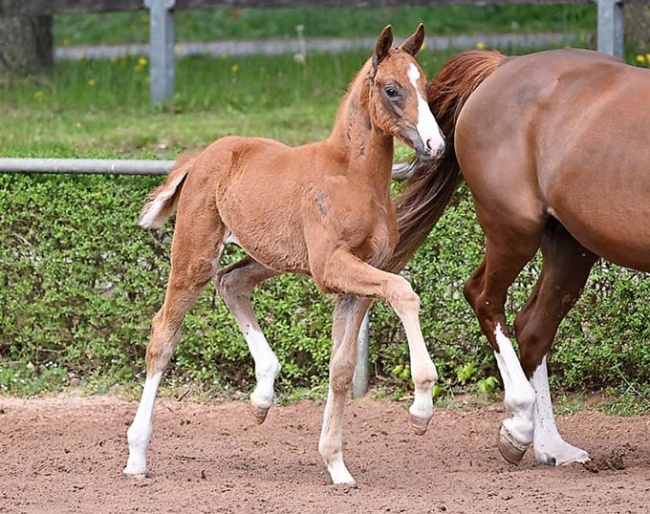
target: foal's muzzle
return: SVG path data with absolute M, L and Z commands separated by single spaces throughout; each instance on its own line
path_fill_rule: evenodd
M 418 159 L 424 161 L 433 160 L 439 158 L 443 155 L 445 148 L 444 138 L 439 132 L 428 137 L 427 137 L 425 141 L 418 131 L 414 128 L 402 129 L 402 133 L 405 139 L 415 151 Z

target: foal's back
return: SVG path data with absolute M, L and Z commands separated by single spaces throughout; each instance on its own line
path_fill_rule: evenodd
M 476 197 L 488 199 L 493 194 L 525 220 L 541 222 L 551 216 L 557 218 L 587 248 L 611 261 L 637 269 L 650 270 L 650 225 L 646 221 L 650 216 L 650 128 L 650 70 L 634 68 L 601 53 L 579 50 L 556 50 L 507 59 L 471 96 L 459 117 L 456 135 L 456 146 L 463 173 Z M 499 215 L 508 215 L 507 207 Z

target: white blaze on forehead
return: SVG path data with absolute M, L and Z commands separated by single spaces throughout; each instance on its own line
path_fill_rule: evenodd
M 420 72 L 415 64 L 410 64 L 408 72 L 408 76 L 416 92 L 418 105 L 418 120 L 416 128 L 424 144 L 430 148 L 433 153 L 444 148 L 444 141 L 438 125 L 426 101 L 423 97 L 418 89 L 417 82 L 420 77 Z

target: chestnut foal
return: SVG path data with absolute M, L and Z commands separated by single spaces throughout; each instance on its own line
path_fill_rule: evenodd
M 410 422 L 415 431 L 423 434 L 433 413 L 432 388 L 438 374 L 425 346 L 419 323 L 419 299 L 405 279 L 375 267 L 389 259 L 399 239 L 390 194 L 390 186 L 395 136 L 412 147 L 422 161 L 434 158 L 443 152 L 444 143 L 438 126 L 426 103 L 426 77 L 414 57 L 423 44 L 424 30 L 422 25 L 399 47 L 392 47 L 392 28 L 387 25 L 378 38 L 374 55 L 363 65 L 343 99 L 330 138 L 293 149 L 270 139 L 223 137 L 196 156 L 180 160 L 162 185 L 153 191 L 139 218 L 143 227 L 159 227 L 177 209 L 171 257 L 172 265 L 164 304 L 154 319 L 146 355 L 147 376 L 137 414 L 128 432 L 129 456 L 124 473 L 132 475 L 146 474 L 146 454 L 152 430 L 152 413 L 159 382 L 180 337 L 181 323 L 188 309 L 212 277 L 246 340 L 254 360 L 257 384 L 250 400 L 257 422 L 263 422 L 274 399 L 274 381 L 281 366 L 261 331 L 253 313 L 249 295 L 257 283 L 282 273 L 298 273 L 312 276 L 321 291 L 335 295 L 330 381 L 319 448 L 334 484 L 355 484 L 342 457 L 342 429 L 344 409 L 355 367 L 358 324 L 373 298 L 388 302 L 402 321 L 408 341 L 416 399 L 410 409 Z M 224 244 L 234 241 L 249 254 L 241 261 L 218 272 Z

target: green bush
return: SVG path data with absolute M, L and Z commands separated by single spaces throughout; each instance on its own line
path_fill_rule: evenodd
M 144 355 L 151 319 L 162 304 L 169 267 L 169 250 L 174 224 L 157 231 L 141 230 L 136 219 L 147 193 L 162 179 L 147 177 L 20 175 L 3 174 L 0 183 L 0 390 L 11 392 L 35 392 L 42 389 L 56 389 L 78 381 L 100 380 L 104 383 L 130 384 L 144 376 Z M 649 382 L 650 374 L 650 350 L 646 343 L 650 329 L 650 307 L 643 301 L 650 294 L 650 282 L 642 275 L 604 263 L 597 265 L 582 299 L 561 327 L 551 362 L 553 386 L 568 389 L 591 389 Z M 421 322 L 427 343 L 440 372 L 442 389 L 478 381 L 479 389 L 495 389 L 494 381 L 485 379 L 498 374 L 493 357 L 462 294 L 463 283 L 479 263 L 483 240 L 468 197 L 451 207 L 404 272 L 422 298 Z M 284 391 L 326 383 L 330 344 L 331 300 L 318 292 L 309 279 L 285 275 L 262 284 L 254 293 L 254 305 L 264 331 L 283 365 L 279 386 Z M 207 389 L 230 387 L 247 390 L 253 378 L 253 361 L 232 318 L 212 287 L 207 289 L 189 313 L 183 327 L 183 334 L 167 376 L 168 380 L 200 382 Z M 385 305 L 375 304 L 371 318 L 371 370 L 387 384 L 402 387 L 408 382 L 408 347 L 396 315 Z M 508 307 L 511 314 L 524 302 L 541 264 L 533 261 L 512 288 Z M 240 251 L 230 251 L 223 260 L 227 263 L 241 257 Z

